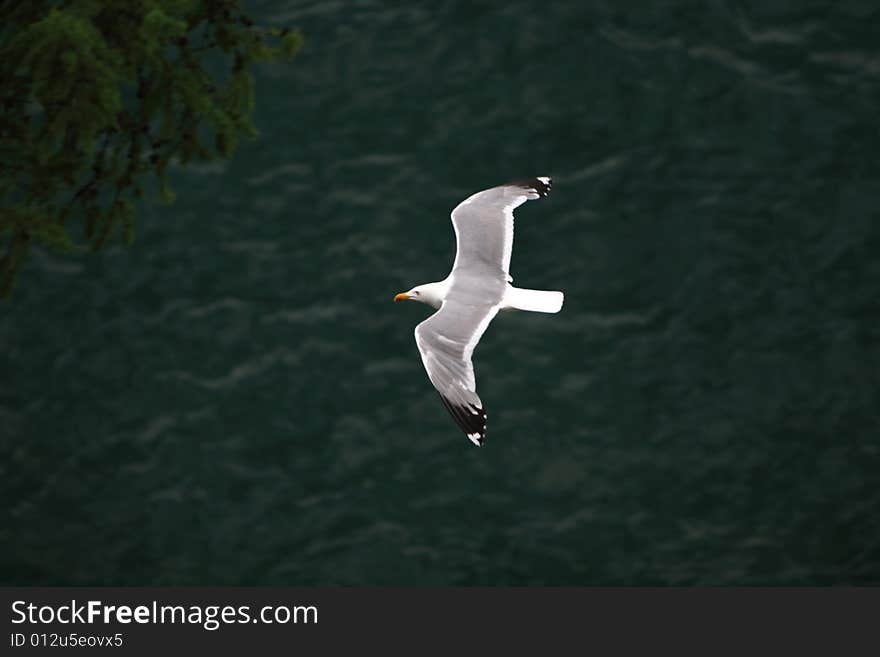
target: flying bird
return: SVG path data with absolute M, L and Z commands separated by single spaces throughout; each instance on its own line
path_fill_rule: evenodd
M 513 210 L 527 201 L 548 196 L 551 188 L 550 177 L 539 177 L 509 183 L 473 194 L 458 205 L 450 214 L 458 246 L 451 273 L 444 280 L 417 286 L 394 297 L 395 301 L 413 300 L 427 304 L 439 310 L 415 327 L 415 339 L 430 381 L 439 393 L 444 405 L 458 425 L 475 445 L 481 446 L 486 436 L 486 409 L 477 393 L 472 357 L 473 351 L 492 320 L 500 310 L 510 309 L 548 313 L 557 313 L 563 305 L 563 292 L 514 288 L 509 272 L 514 230 Z

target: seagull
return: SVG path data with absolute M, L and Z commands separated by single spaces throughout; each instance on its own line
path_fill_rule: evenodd
M 556 314 L 563 306 L 563 292 L 514 288 L 509 272 L 514 230 L 513 210 L 527 201 L 547 197 L 551 188 L 550 177 L 538 177 L 506 184 L 475 193 L 460 203 L 450 214 L 457 242 L 456 256 L 450 274 L 442 281 L 419 285 L 394 297 L 394 302 L 410 300 L 424 303 L 438 310 L 415 328 L 415 339 L 429 379 L 439 393 L 444 405 L 458 425 L 475 445 L 482 446 L 486 435 L 486 409 L 476 391 L 472 354 L 489 324 L 499 311 L 509 309 Z

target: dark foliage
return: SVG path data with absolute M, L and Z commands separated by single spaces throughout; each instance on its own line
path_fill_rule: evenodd
M 134 234 L 134 199 L 143 195 L 151 176 L 157 181 L 161 199 L 173 200 L 166 175 L 169 164 L 229 157 L 241 136 L 256 135 L 250 117 L 254 100 L 250 69 L 255 62 L 294 56 L 301 44 L 301 35 L 293 30 L 257 27 L 234 0 L 67 0 L 0 1 L 0 241 L 0 298 L 9 295 L 19 269 L 32 243 L 59 250 L 99 249 L 115 234 L 130 244 Z

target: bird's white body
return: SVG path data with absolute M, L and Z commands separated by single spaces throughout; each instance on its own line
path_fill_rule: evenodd
M 556 313 L 561 310 L 564 300 L 564 293 L 557 291 L 548 291 L 517 288 L 507 283 L 499 310 L 518 310 L 548 313 Z M 424 303 L 436 309 L 441 307 L 452 285 L 450 277 L 441 281 L 419 285 L 406 293 L 412 300 Z

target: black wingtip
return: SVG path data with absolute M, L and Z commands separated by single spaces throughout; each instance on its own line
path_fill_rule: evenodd
M 486 436 L 487 424 L 487 415 L 485 409 L 481 407 L 471 406 L 464 406 L 453 403 L 441 394 L 440 396 L 444 405 L 452 417 L 468 438 L 473 443 L 478 447 L 482 447 Z
M 511 184 L 533 191 L 541 198 L 547 197 L 550 193 L 552 186 L 552 178 L 545 176 L 538 177 L 515 181 Z

